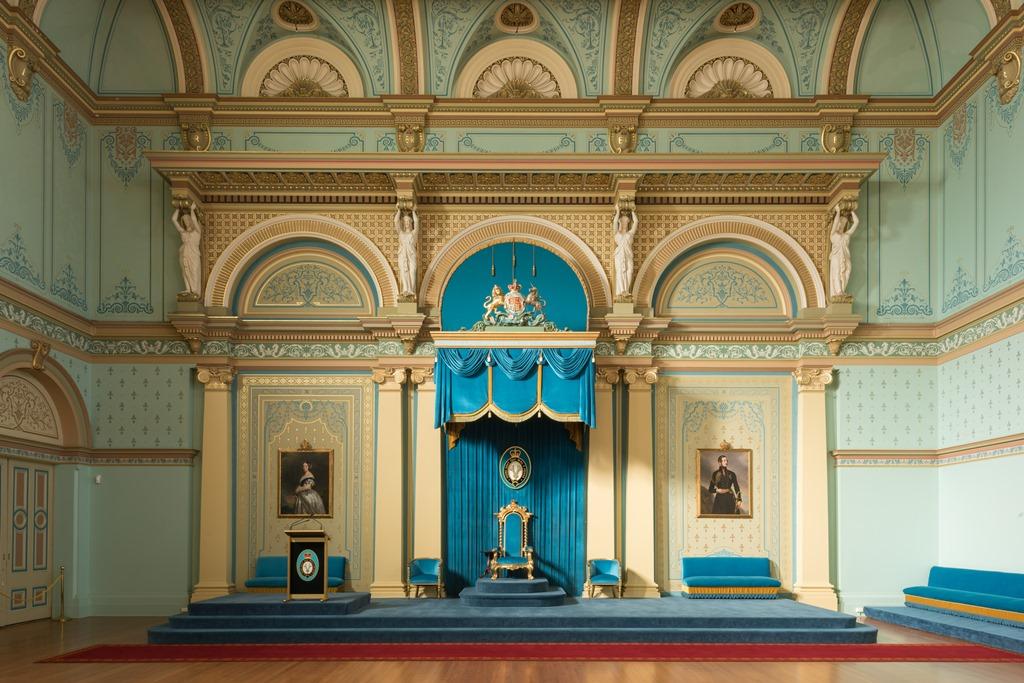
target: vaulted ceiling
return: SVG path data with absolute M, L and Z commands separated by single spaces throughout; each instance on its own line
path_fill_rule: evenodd
M 206 92 L 228 95 L 338 96 L 343 82 L 347 96 L 425 93 L 438 96 L 589 97 L 611 94 L 636 94 L 663 97 L 744 94 L 802 97 L 825 93 L 856 93 L 884 96 L 933 96 L 968 61 L 969 53 L 999 18 L 1021 4 L 1016 0 L 559 0 L 150 0 L 21 0 L 70 67 L 99 95 L 133 96 L 178 92 Z M 700 69 L 720 82 L 699 88 Z M 265 88 L 266 79 L 277 79 L 278 87 Z M 750 74 L 763 71 L 762 84 Z M 729 56 L 734 62 L 713 64 Z

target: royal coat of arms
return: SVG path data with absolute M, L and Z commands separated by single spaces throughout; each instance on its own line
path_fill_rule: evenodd
M 493 287 L 490 296 L 486 297 L 483 304 L 485 311 L 481 319 L 473 326 L 473 330 L 483 330 L 491 326 L 510 327 L 529 327 L 550 330 L 555 329 L 555 325 L 547 320 L 544 310 L 546 303 L 536 287 L 532 285 L 525 297 L 521 291 L 521 284 L 514 279 L 508 286 L 507 293 L 496 283 Z

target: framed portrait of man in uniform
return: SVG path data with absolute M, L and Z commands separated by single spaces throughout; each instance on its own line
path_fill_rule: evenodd
M 698 497 L 698 517 L 721 518 L 752 518 L 752 449 L 735 449 L 729 442 L 722 442 L 717 449 L 697 449 Z

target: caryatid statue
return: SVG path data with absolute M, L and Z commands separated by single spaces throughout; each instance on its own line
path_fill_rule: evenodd
M 846 296 L 846 289 L 852 269 L 851 253 L 849 244 L 852 236 L 860 223 L 853 202 L 839 202 L 835 209 L 830 231 L 830 237 L 831 247 L 829 259 L 830 283 L 830 294 L 833 298 Z
M 416 294 L 417 263 L 419 220 L 415 208 L 412 204 L 399 201 L 394 218 L 394 222 L 399 241 L 398 256 L 400 295 L 405 300 L 415 300 Z
M 633 276 L 634 255 L 633 250 L 633 241 L 638 225 L 638 219 L 635 209 L 624 201 L 616 205 L 613 221 L 613 234 L 615 242 L 614 260 L 615 274 L 615 299 L 619 301 L 628 301 L 630 297 L 630 287 Z
M 198 300 L 201 294 L 202 280 L 201 257 L 200 253 L 201 247 L 202 226 L 199 219 L 195 202 L 187 199 L 175 199 L 175 210 L 172 216 L 172 222 L 180 235 L 179 259 L 185 290 L 178 296 L 185 299 Z

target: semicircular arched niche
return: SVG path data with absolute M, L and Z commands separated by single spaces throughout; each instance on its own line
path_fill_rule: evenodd
M 793 287 L 797 309 L 827 306 L 822 278 L 808 254 L 793 238 L 782 230 L 766 222 L 747 217 L 726 215 L 703 218 L 681 227 L 664 238 L 651 252 L 638 269 L 633 291 L 634 300 L 639 308 L 651 308 L 657 283 L 680 256 L 700 246 L 717 242 L 731 242 L 746 243 L 763 252 L 783 271 L 785 278 Z
M 740 38 L 721 38 L 700 45 L 682 58 L 672 72 L 666 97 L 675 98 L 689 98 L 688 88 L 698 78 L 702 83 L 720 80 L 736 81 L 739 85 L 755 89 L 763 97 L 765 80 L 770 87 L 769 98 L 792 98 L 792 88 L 784 66 L 772 52 L 755 42 Z M 731 84 L 723 89 L 730 92 L 734 89 Z
M 50 356 L 44 360 L 42 370 L 33 369 L 33 352 L 27 349 L 16 349 L 0 354 L 0 433 L 38 443 L 70 447 L 91 447 L 91 432 L 88 413 L 83 397 L 70 374 Z
M 315 215 L 288 214 L 273 218 L 253 226 L 233 240 L 218 258 L 211 270 L 206 286 L 204 304 L 209 307 L 231 308 L 235 295 L 252 266 L 269 251 L 286 243 L 305 240 L 322 241 L 339 247 L 352 256 L 369 277 L 371 286 L 376 292 L 375 308 L 397 305 L 398 286 L 394 273 L 383 254 L 373 242 L 356 229 L 336 219 Z
M 719 319 L 788 319 L 794 317 L 794 302 L 782 273 L 756 251 L 743 249 L 741 245 L 718 246 L 710 245 L 679 257 L 666 270 L 656 286 L 654 297 L 654 312 L 656 316 L 682 320 L 708 318 Z
M 494 42 L 484 47 L 468 59 L 461 67 L 455 85 L 453 96 L 459 98 L 474 98 L 478 82 L 484 74 L 499 68 L 504 74 L 503 65 L 510 60 L 528 60 L 541 68 L 530 70 L 546 83 L 548 76 L 557 83 L 558 97 L 562 99 L 573 99 L 579 97 L 576 79 L 570 66 L 560 54 L 540 41 L 527 38 L 509 38 Z
M 482 221 L 465 229 L 449 240 L 429 265 L 424 275 L 419 294 L 420 304 L 433 308 L 439 308 L 442 293 L 455 270 L 466 258 L 486 247 L 514 240 L 519 243 L 535 244 L 546 249 L 561 258 L 573 270 L 584 287 L 591 315 L 599 315 L 612 304 L 611 289 L 607 276 L 595 254 L 579 237 L 564 227 L 545 219 L 529 216 L 501 216 Z
M 247 67 L 241 84 L 240 95 L 244 97 L 262 97 L 264 80 L 274 71 L 284 69 L 287 75 L 300 72 L 310 75 L 322 75 L 322 79 L 330 82 L 328 95 L 355 98 L 363 97 L 365 91 L 362 78 L 354 61 L 336 45 L 310 35 L 282 40 L 272 43 L 254 57 Z M 337 90 L 337 77 L 344 82 L 345 95 L 330 95 Z M 296 65 L 291 63 L 294 58 Z
M 361 267 L 346 255 L 329 248 L 303 245 L 284 249 L 257 260 L 243 278 L 234 298 L 236 314 L 246 319 L 265 318 L 281 319 L 350 318 L 375 315 L 377 296 L 372 284 Z

